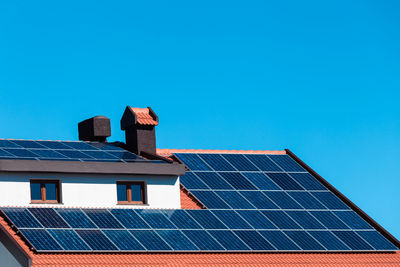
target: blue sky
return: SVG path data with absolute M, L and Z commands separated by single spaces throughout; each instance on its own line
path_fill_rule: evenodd
M 157 140 L 159 148 L 248 149 L 280 149 L 289 148 L 394 235 L 400 239 L 400 193 L 400 107 L 400 37 L 398 33 L 400 4 L 396 1 L 365 1 L 180 1 L 34 1 L 1 1 L 0 7 L 0 138 L 77 140 L 77 122 L 96 115 L 109 116 L 112 124 L 112 140 L 124 140 L 124 134 L 119 128 L 119 121 L 126 105 L 141 107 L 151 106 L 161 118 L 157 131 Z

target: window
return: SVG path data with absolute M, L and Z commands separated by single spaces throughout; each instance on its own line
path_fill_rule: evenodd
M 60 181 L 56 180 L 31 180 L 30 182 L 31 194 L 31 202 L 34 203 L 60 203 Z
M 118 204 L 146 204 L 145 199 L 145 183 L 143 182 L 117 182 L 117 196 Z

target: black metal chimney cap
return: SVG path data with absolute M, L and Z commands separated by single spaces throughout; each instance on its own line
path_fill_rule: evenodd
M 88 141 L 96 141 L 105 142 L 107 137 L 111 136 L 111 128 L 110 119 L 104 116 L 96 116 L 78 123 L 79 140 Z

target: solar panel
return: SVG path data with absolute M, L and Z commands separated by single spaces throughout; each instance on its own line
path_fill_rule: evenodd
M 141 217 L 141 218 L 149 224 L 152 228 L 157 229 L 176 229 L 176 227 L 160 210 L 156 210 L 147 209 L 143 210 L 137 210 L 137 212 Z
M 194 190 L 191 192 L 195 193 L 197 199 L 206 206 L 211 209 L 229 209 L 230 207 L 215 193 L 211 191 L 194 191 Z
M 32 213 L 39 222 L 46 228 L 70 228 L 68 225 L 54 209 L 31 208 L 30 208 L 28 210 Z
M 305 170 L 289 156 L 287 155 L 268 155 L 269 159 L 270 158 L 284 170 L 288 172 L 304 172 Z
M 259 211 L 257 210 L 238 210 L 237 213 L 241 215 L 254 229 L 276 229 L 277 227 L 267 218 Z
M 314 211 L 310 212 L 291 210 L 282 211 L 278 210 L 236 210 L 143 210 L 123 209 L 101 210 L 101 215 L 94 220 L 103 220 L 101 228 L 83 228 L 86 223 L 90 227 L 94 225 L 86 214 L 92 213 L 92 209 L 63 209 L 37 208 L 36 214 L 40 215 L 59 216 L 70 222 L 76 219 L 83 218 L 84 223 L 71 223 L 72 228 L 55 228 L 60 226 L 53 221 L 44 229 L 39 222 L 31 224 L 20 224 L 19 230 L 37 251 L 145 251 L 196 251 L 200 250 L 209 251 L 245 251 L 249 250 L 260 251 L 280 250 L 285 251 L 297 250 L 316 251 L 332 250 L 336 251 L 347 250 L 396 250 L 395 246 L 376 231 L 371 229 L 353 230 L 339 230 L 337 226 L 340 219 L 331 212 L 325 211 Z M 8 217 L 15 226 L 19 220 L 36 221 L 35 217 L 27 215 L 31 213 L 25 208 L 2 208 L 2 213 L 11 215 Z M 317 221 L 318 216 L 325 218 L 338 218 L 330 229 L 324 221 Z M 161 224 L 166 221 L 174 225 L 175 229 L 169 229 Z M 111 226 L 109 222 L 114 220 L 119 224 Z M 137 214 L 148 214 L 141 217 Z M 322 212 L 327 214 L 318 214 Z
M 323 224 L 329 229 L 349 229 L 349 228 L 346 224 L 331 212 L 329 211 L 310 211 L 311 215 L 313 216 Z
M 243 175 L 247 177 L 249 181 L 251 181 L 258 189 L 263 190 L 280 190 L 280 188 L 268 177 L 265 174 L 261 173 L 243 173 Z
M 372 247 L 365 241 L 355 232 L 351 231 L 333 231 L 334 234 L 353 250 L 374 250 L 374 248 Z
M 237 172 L 219 172 L 220 175 L 237 190 L 257 190 L 257 189 L 246 177 L 241 174 Z
M 186 188 L 190 190 L 203 189 L 209 189 L 209 187 L 202 181 L 192 172 L 186 172 L 186 174 L 182 176 L 180 176 L 180 181 Z
M 210 235 L 207 231 L 195 230 L 183 230 L 184 235 L 188 237 L 200 250 L 205 251 L 220 251 L 225 250 L 218 242 L 217 240 Z
M 275 204 L 267 197 L 260 191 L 240 191 L 240 194 L 244 196 L 247 200 L 257 208 L 260 209 L 278 209 L 279 207 Z
M 285 173 L 267 173 L 269 174 L 265 174 L 270 178 L 278 185 L 283 189 L 286 190 L 304 190 L 303 187 L 287 174 Z
M 234 211 L 232 210 L 215 210 L 211 212 L 220 219 L 228 228 L 233 229 L 252 229 L 252 227 Z
M 23 208 L 2 208 L 2 212 L 6 215 L 15 226 L 21 228 L 39 228 L 43 227 L 40 224 L 27 209 Z
M 224 190 L 233 190 L 234 188 L 223 178 L 218 173 L 212 172 L 195 172 L 195 175 L 199 177 L 203 183 L 204 182 L 210 189 L 215 190 L 221 189 Z
M 229 230 L 211 230 L 207 232 L 210 233 L 222 246 L 226 248 L 226 250 L 233 251 L 243 251 L 250 250 L 250 247 L 243 242 L 240 238 L 231 231 Z
M 255 209 L 255 207 L 238 192 L 236 191 L 216 191 L 216 194 L 226 203 L 233 209 Z
M 161 162 L 163 161 L 155 160 L 151 161 L 140 157 L 128 151 L 109 143 L 91 142 L 83 142 L 44 141 L 22 140 L 0 140 L 0 159 L 7 159 L 32 160 L 47 160 L 70 161 L 89 161 L 112 162 L 133 162 L 137 161 L 142 162 Z
M 82 210 L 78 209 L 74 209 L 58 208 L 60 209 L 56 209 L 59 215 L 73 228 L 84 228 L 88 229 L 93 228 L 93 229 L 97 228 L 97 227 Z
M 286 236 L 283 232 L 279 231 L 259 231 L 259 235 L 260 234 L 272 244 L 277 250 L 284 251 L 292 251 L 301 250 L 301 248 L 294 243 L 291 239 Z
M 147 250 L 154 251 L 165 251 L 172 250 L 172 249 L 155 231 L 151 230 L 131 230 L 130 232 L 138 241 L 139 239 L 141 243 Z
M 309 231 L 308 233 L 328 250 L 334 250 L 341 251 L 350 250 L 350 248 L 346 245 L 339 239 L 329 231 Z
M 397 248 L 379 233 L 375 231 L 357 231 L 357 234 L 363 238 L 364 240 L 373 245 L 375 249 L 380 250 L 396 250 Z
M 233 166 L 239 171 L 259 171 L 259 169 L 249 160 L 243 155 L 239 154 L 223 154 L 222 157 L 223 157 Z
M 192 217 L 205 229 L 226 229 L 227 227 L 216 217 L 208 210 L 187 210 L 188 214 Z
M 313 196 L 315 197 L 323 204 L 329 209 L 351 209 L 345 204 L 331 192 L 312 192 Z
M 199 157 L 205 161 L 213 170 L 218 171 L 235 171 L 234 167 L 220 155 L 218 154 L 199 154 Z
M 300 205 L 284 191 L 264 191 L 263 193 L 277 205 L 282 209 L 302 209 L 304 208 Z
M 180 251 L 195 251 L 199 249 L 179 230 L 158 230 L 157 232 L 160 236 L 162 238 L 171 246 L 173 250 Z
M 62 246 L 64 250 L 71 251 L 83 251 L 90 250 L 90 249 L 82 239 L 77 235 L 75 231 L 71 230 L 59 229 L 50 229 L 49 232 L 58 243 Z
M 325 250 L 325 249 L 319 242 L 306 232 L 304 231 L 285 231 L 283 232 L 304 250 L 314 251 L 321 250 Z
M 89 217 L 99 228 L 114 229 L 120 229 L 124 227 L 114 218 L 114 217 L 110 215 L 109 211 L 105 209 L 85 209 L 85 212 Z
M 141 251 L 146 249 L 126 230 L 103 230 L 104 234 L 115 244 L 117 245 L 120 250 L 125 251 Z
M 234 233 L 240 237 L 252 250 L 263 250 L 261 251 L 275 250 L 275 248 L 264 238 L 258 232 L 249 230 L 251 231 L 234 231 Z
M 116 251 L 120 250 L 110 241 L 110 239 L 105 236 L 102 231 L 98 230 L 76 230 L 76 231 L 81 238 L 91 247 L 91 249 L 99 251 Z
M 338 217 L 346 224 L 352 229 L 372 229 L 372 227 L 362 219 L 359 215 L 352 211 L 334 211 L 333 213 Z
M 302 228 L 307 229 L 327 229 L 319 222 L 306 211 L 286 211 L 287 214 L 299 224 Z
M 161 211 L 167 218 L 181 229 L 202 229 L 202 227 L 184 210 L 164 210 L 166 211 Z
M 134 210 L 130 209 L 113 209 L 110 211 L 114 216 L 125 228 L 130 229 L 149 229 L 150 227 Z
M 44 229 L 20 229 L 20 231 L 24 237 L 28 240 L 35 249 L 41 251 L 59 251 L 63 250 L 63 249 L 49 233 Z
M 264 171 L 282 171 L 282 169 L 269 158 L 265 155 L 261 155 L 251 154 L 249 155 L 245 155 L 254 165 L 258 167 L 259 170 Z

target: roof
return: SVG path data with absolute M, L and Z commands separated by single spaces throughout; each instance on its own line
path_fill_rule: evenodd
M 252 266 L 270 265 L 277 266 L 354 266 L 400 266 L 400 253 L 396 252 L 340 253 L 242 253 L 149 253 L 142 254 L 128 253 L 59 253 L 55 254 L 51 253 L 35 253 L 31 251 L 27 245 L 4 220 L 0 217 L 0 223 L 14 238 L 20 245 L 32 258 L 33 262 L 33 266 L 63 265 L 68 266 L 108 266 L 112 265 L 119 266 L 163 265 L 174 266 L 204 266 L 208 265 L 219 266 L 241 265 Z M 248 151 L 210 150 L 189 150 L 167 149 L 158 149 L 157 153 L 163 156 L 174 158 L 174 153 L 180 153 L 249 154 L 287 155 L 291 152 L 287 150 L 279 151 Z M 193 194 L 183 186 L 181 188 L 181 196 L 182 208 L 194 209 L 198 209 L 203 206 Z

